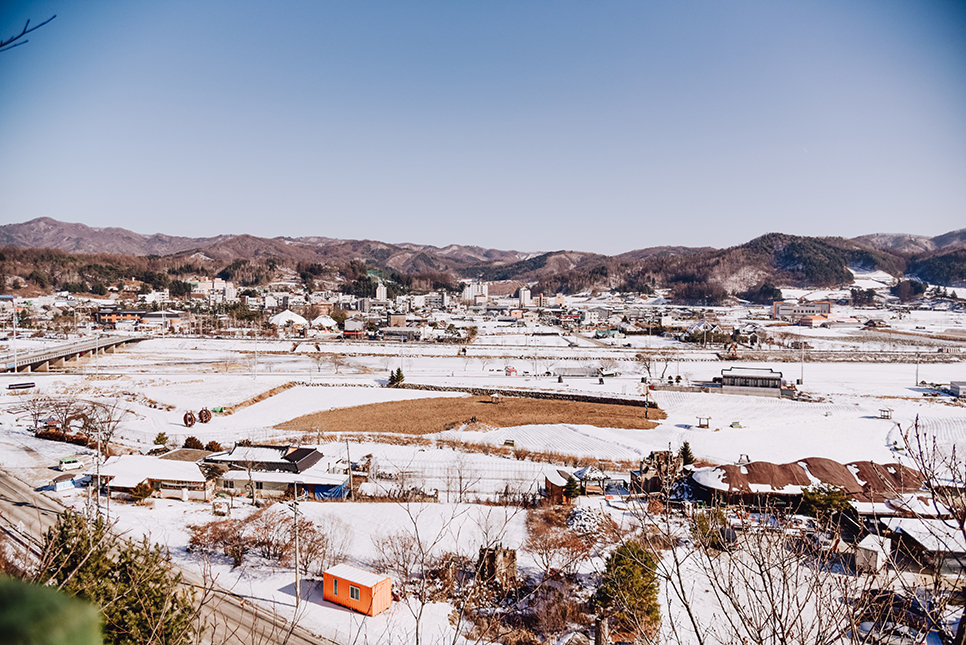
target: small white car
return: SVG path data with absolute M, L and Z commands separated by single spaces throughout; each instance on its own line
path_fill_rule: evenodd
M 66 457 L 59 460 L 58 469 L 62 471 L 77 470 L 84 467 L 84 463 L 76 457 Z

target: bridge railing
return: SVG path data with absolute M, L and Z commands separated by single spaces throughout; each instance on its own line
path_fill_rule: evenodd
M 16 359 L 16 368 L 52 360 L 56 360 L 67 356 L 95 350 L 144 339 L 144 336 L 103 336 L 92 339 L 87 339 L 71 343 L 56 346 L 52 348 L 38 351 L 17 352 Z M 14 369 L 14 356 L 12 351 L 0 356 L 0 369 Z

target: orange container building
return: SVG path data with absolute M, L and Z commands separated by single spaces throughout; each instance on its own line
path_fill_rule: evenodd
M 323 574 L 323 599 L 341 605 L 370 616 L 375 616 L 389 607 L 392 602 L 391 578 L 371 573 L 343 563 L 326 570 Z

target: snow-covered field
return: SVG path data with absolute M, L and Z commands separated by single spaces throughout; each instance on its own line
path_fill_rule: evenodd
M 641 374 L 632 357 L 642 347 L 669 346 L 673 340 L 633 336 L 630 347 L 604 347 L 586 338 L 496 333 L 484 336 L 461 357 L 456 346 L 413 346 L 340 343 L 295 343 L 291 341 L 259 342 L 257 369 L 254 342 L 236 340 L 154 339 L 77 366 L 78 374 L 30 374 L 38 389 L 14 395 L 3 386 L 28 379 L 23 375 L 0 375 L 0 465 L 39 487 L 50 481 L 57 458 L 85 450 L 32 437 L 30 417 L 17 406 L 36 392 L 58 397 L 70 393 L 99 400 L 119 399 L 129 411 L 118 432 L 120 445 L 132 450 L 150 447 L 159 431 L 179 442 L 188 436 L 228 443 L 241 438 L 264 440 L 281 436 L 276 425 L 308 413 L 335 408 L 429 396 L 463 396 L 459 394 L 382 388 L 390 369 L 403 368 L 407 382 L 455 386 L 479 386 L 642 396 Z M 914 352 L 905 363 L 733 363 L 744 367 L 767 367 L 781 371 L 788 382 L 803 378 L 801 389 L 813 402 L 671 391 L 649 392 L 668 417 L 652 430 L 629 430 L 576 425 L 531 425 L 480 432 L 457 429 L 425 437 L 501 446 L 510 440 L 517 449 L 556 453 L 589 463 L 596 459 L 639 461 L 654 450 L 677 449 L 685 440 L 699 459 L 728 464 L 747 454 L 753 460 L 788 462 L 808 457 L 886 462 L 904 459 L 889 443 L 916 421 L 941 442 L 966 447 L 966 406 L 948 396 L 925 397 L 917 381 L 945 384 L 966 378 L 964 362 L 915 364 Z M 440 503 L 421 506 L 358 503 L 302 504 L 307 517 L 338 519 L 348 527 L 350 562 L 368 568 L 379 558 L 378 540 L 413 525 L 408 512 L 419 511 L 419 531 L 437 532 L 446 525 L 440 546 L 472 556 L 499 526 L 503 544 L 515 548 L 525 539 L 524 514 L 503 508 L 455 503 L 453 478 L 463 477 L 466 493 L 490 497 L 509 486 L 514 492 L 534 491 L 552 465 L 431 446 L 352 443 L 353 460 L 371 455 L 380 470 L 406 473 L 420 488 L 440 490 Z M 186 525 L 213 520 L 210 505 L 156 499 L 150 506 L 111 504 L 121 529 L 168 545 L 175 560 L 189 567 L 201 567 L 197 556 L 186 551 Z M 310 582 L 304 582 L 307 601 L 300 622 L 308 628 L 341 640 L 360 634 L 359 643 L 401 643 L 410 641 L 414 620 L 404 603 L 370 620 L 321 601 Z M 293 573 L 255 558 L 235 570 L 221 560 L 213 564 L 219 583 L 289 616 L 294 610 Z M 668 367 L 668 374 L 681 376 L 683 383 L 709 381 L 732 363 L 714 360 L 712 353 L 690 348 Z M 783 328 L 829 347 L 890 350 L 891 341 L 869 341 L 852 330 L 807 330 Z M 617 358 L 620 375 L 600 385 L 596 379 L 557 379 L 534 376 L 558 365 L 588 365 Z M 961 316 L 948 312 L 913 312 L 893 326 L 910 331 L 939 331 L 961 326 Z M 189 429 L 181 423 L 185 411 L 235 405 L 292 382 L 301 383 L 263 400 Z M 452 634 L 448 604 L 432 605 L 423 626 L 426 643 Z M 345 444 L 320 445 L 323 454 L 342 456 Z M 82 503 L 83 492 L 59 494 L 67 503 Z M 315 353 L 339 355 L 337 361 L 315 361 Z M 712 417 L 709 429 L 697 428 L 698 417 Z M 881 408 L 892 408 L 892 420 L 878 418 Z M 533 570 L 534 564 L 521 555 L 521 570 Z M 243 505 L 232 512 L 244 518 L 252 509 Z M 517 368 L 520 376 L 505 376 L 506 365 Z M 578 340 L 574 348 L 563 339 Z

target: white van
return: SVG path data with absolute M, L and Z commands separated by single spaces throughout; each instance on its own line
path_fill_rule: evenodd
M 66 457 L 59 460 L 58 469 L 62 471 L 75 470 L 83 468 L 84 464 L 81 460 L 76 457 Z

